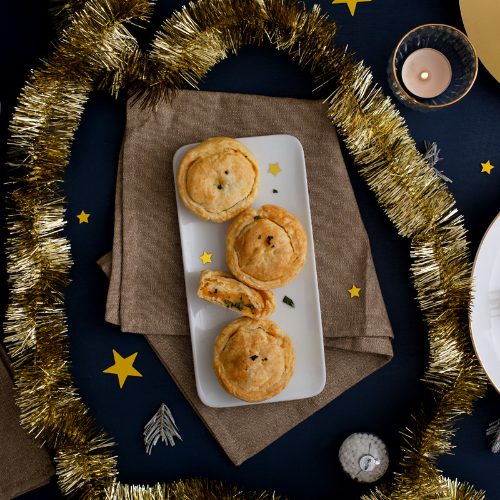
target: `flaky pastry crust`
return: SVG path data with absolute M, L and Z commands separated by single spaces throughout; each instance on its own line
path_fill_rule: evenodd
M 225 137 L 214 137 L 206 140 L 188 151 L 181 160 L 177 174 L 177 186 L 179 195 L 185 206 L 203 220 L 211 220 L 215 222 L 223 222 L 236 216 L 251 206 L 258 194 L 260 186 L 260 168 L 257 160 L 250 150 L 237 140 Z
M 299 272 L 305 263 L 307 250 L 307 236 L 299 220 L 293 215 L 281 207 L 270 205 L 265 205 L 258 209 L 250 208 L 238 216 L 232 223 L 226 235 L 226 259 L 230 270 L 237 279 L 256 289 L 273 289 L 283 286 L 291 281 Z
M 216 376 L 225 391 L 241 400 L 249 402 L 257 402 L 264 401 L 279 394 L 288 384 L 293 374 L 295 366 L 295 355 L 293 346 L 290 338 L 276 323 L 269 319 L 259 320 L 243 317 L 232 322 L 222 329 L 215 342 L 213 364 Z
M 202 271 L 200 275 L 199 284 L 197 292 L 197 296 L 202 299 L 212 303 L 235 311 L 245 316 L 258 319 L 264 318 L 270 315 L 275 311 L 277 304 L 273 293 L 269 290 L 257 290 L 252 288 L 237 280 L 230 274 L 219 271 L 212 271 L 207 269 Z

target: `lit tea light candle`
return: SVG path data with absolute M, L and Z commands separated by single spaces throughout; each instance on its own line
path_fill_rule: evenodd
M 411 53 L 405 61 L 402 68 L 402 80 L 407 89 L 413 94 L 420 97 L 427 98 L 435 97 L 444 92 L 450 83 L 452 74 L 451 66 L 447 58 L 440 52 L 431 48 L 424 48 Z

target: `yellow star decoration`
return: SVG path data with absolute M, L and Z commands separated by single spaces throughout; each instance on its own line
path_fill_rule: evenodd
M 132 365 L 138 353 L 137 352 L 130 356 L 126 358 L 121 357 L 114 349 L 113 352 L 115 364 L 102 372 L 107 373 L 117 374 L 118 376 L 120 388 L 122 388 L 128 376 L 134 376 L 143 377 Z
M 362 288 L 358 288 L 353 284 L 352 288 L 349 290 L 348 290 L 351 295 L 351 298 L 355 297 L 359 297 L 359 292 L 361 289 Z
M 82 209 L 82 211 L 80 215 L 77 215 L 77 218 L 79 219 L 79 223 L 80 225 L 83 221 L 84 222 L 88 223 L 88 218 L 90 214 L 86 214 Z
M 278 165 L 278 163 L 274 164 L 269 164 L 270 168 L 268 171 L 269 172 L 276 176 L 278 172 L 282 171 L 281 170 Z
M 355 11 L 357 3 L 360 2 L 367 2 L 372 0 L 334 0 L 331 4 L 336 4 L 345 3 L 348 5 L 351 15 L 354 16 Z
M 213 254 L 207 254 L 204 250 L 204 254 L 203 255 L 199 257 L 203 262 L 203 266 L 204 265 L 207 263 L 211 263 L 211 258 Z
M 481 163 L 482 167 L 483 167 L 481 172 L 486 172 L 489 174 L 491 173 L 491 169 L 495 167 L 489 163 L 491 162 L 489 161 L 485 163 Z

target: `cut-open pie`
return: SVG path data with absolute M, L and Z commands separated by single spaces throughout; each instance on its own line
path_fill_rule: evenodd
M 260 290 L 254 289 L 237 280 L 230 274 L 219 271 L 212 271 L 207 269 L 202 271 L 200 275 L 199 286 L 197 292 L 197 296 L 202 299 L 215 304 L 235 311 L 243 315 L 254 318 L 259 319 L 267 317 L 275 311 L 277 305 L 274 295 L 271 290 Z

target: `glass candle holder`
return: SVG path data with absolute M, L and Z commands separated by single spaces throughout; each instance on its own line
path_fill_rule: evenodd
M 448 106 L 456 102 L 466 95 L 471 88 L 476 78 L 478 70 L 478 60 L 476 52 L 466 35 L 457 29 L 447 25 L 437 24 L 428 24 L 417 27 L 405 35 L 397 45 L 391 56 L 387 70 L 388 79 L 390 87 L 395 96 L 408 107 L 421 111 L 431 111 Z M 428 97 L 429 93 L 419 90 L 426 85 L 419 85 L 418 79 L 429 84 L 434 77 L 433 86 L 438 89 L 438 95 Z M 425 70 L 425 64 L 419 64 L 419 60 L 435 64 L 434 69 L 439 71 Z M 435 79 L 448 79 L 449 84 L 440 85 Z M 412 82 L 411 70 L 417 75 Z

